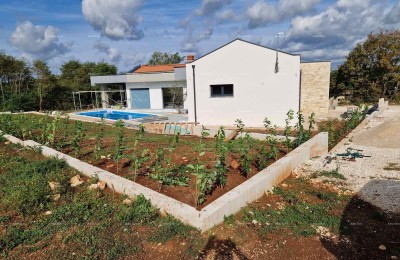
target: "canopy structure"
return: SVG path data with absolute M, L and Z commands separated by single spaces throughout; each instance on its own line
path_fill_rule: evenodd
M 102 90 L 84 91 L 80 91 L 72 92 L 73 98 L 74 110 L 92 109 L 101 108 L 106 109 L 112 106 L 111 105 L 123 107 L 126 103 L 126 97 L 124 88 L 119 90 Z M 120 93 L 120 100 L 115 100 L 110 97 L 109 93 Z M 89 101 L 89 104 L 84 104 L 85 102 Z M 98 94 L 101 94 L 99 99 Z M 84 99 L 84 102 L 81 100 Z

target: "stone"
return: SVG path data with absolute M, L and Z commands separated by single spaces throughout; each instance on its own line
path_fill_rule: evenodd
M 132 205 L 133 201 L 127 198 L 128 199 L 125 199 L 121 202 L 125 205 L 129 205 L 127 206 Z
M 3 144 L 7 145 L 10 144 L 10 141 L 7 141 Z
M 382 245 L 380 245 L 379 248 L 380 250 L 385 251 L 386 250 L 386 246 Z
M 395 260 L 400 259 L 396 256 L 391 256 L 391 259 Z
M 77 176 L 72 177 L 70 180 L 71 187 L 76 187 L 84 183 L 79 175 L 75 175 Z
M 55 201 L 59 201 L 61 197 L 61 195 L 59 194 L 54 194 L 53 197 L 54 202 Z
M 238 169 L 240 165 L 236 160 L 232 160 L 231 164 L 229 165 L 234 169 Z
M 257 225 L 258 223 L 258 221 L 256 220 L 252 220 L 252 224 Z
M 114 164 L 109 164 L 111 165 L 107 165 L 106 168 L 109 169 L 114 167 Z
M 103 181 L 99 181 L 97 184 L 98 189 L 103 190 L 106 188 L 107 184 L 107 183 Z
M 283 187 L 287 187 L 289 186 L 285 183 L 282 183 L 281 186 Z
M 61 187 L 59 182 L 56 182 L 52 181 L 48 183 L 50 187 L 50 188 L 52 191 L 56 191 L 57 190 Z
M 43 214 L 46 215 L 47 215 L 47 216 L 52 214 L 52 212 L 51 211 L 47 211 Z
M 102 155 L 101 154 L 100 159 L 103 159 L 101 160 L 108 158 L 106 156 Z

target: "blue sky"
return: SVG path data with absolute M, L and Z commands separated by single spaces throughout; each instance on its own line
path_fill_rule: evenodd
M 174 53 L 202 55 L 236 38 L 240 38 L 270 47 L 276 47 L 276 33 L 284 32 L 285 36 L 281 38 L 279 48 L 285 51 L 302 54 L 302 61 L 321 60 L 332 60 L 334 68 L 341 63 L 350 50 L 370 33 L 383 29 L 398 29 L 400 24 L 400 1 L 388 0 L 339 0 L 335 1 L 307 0 L 188 0 L 167 1 L 155 0 L 66 0 L 8 1 L 0 0 L 0 48 L 13 55 L 31 60 L 39 58 L 47 61 L 56 74 L 61 64 L 70 59 L 78 59 L 82 61 L 106 61 L 117 65 L 120 71 L 126 71 L 140 63 L 145 63 L 154 51 L 160 51 Z

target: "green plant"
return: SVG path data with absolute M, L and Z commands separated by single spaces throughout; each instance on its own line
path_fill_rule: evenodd
M 101 120 L 101 123 L 97 125 L 96 137 L 95 138 L 96 142 L 94 152 L 94 159 L 97 160 L 99 159 L 101 155 L 101 151 L 103 146 L 104 131 L 105 125 L 105 121 L 103 117 Z
M 115 124 L 115 125 L 118 130 L 117 129 L 116 144 L 116 149 L 114 157 L 117 163 L 117 174 L 119 170 L 119 162 L 123 157 L 123 152 L 125 151 L 124 136 L 124 124 L 122 120 L 120 118 Z
M 69 115 L 66 115 L 62 121 L 61 124 L 62 131 L 62 135 L 60 143 L 60 148 L 64 148 L 66 146 L 67 142 L 67 140 L 69 132 Z
M 149 223 L 155 220 L 159 217 L 159 212 L 156 208 L 151 205 L 150 201 L 146 199 L 143 195 L 138 195 L 135 201 L 132 205 L 122 205 L 122 206 L 116 217 L 118 221 L 119 221 L 125 224 L 135 223 L 138 224 L 142 224 Z
M 196 178 L 196 196 L 195 205 L 199 205 L 205 202 L 207 195 L 211 193 L 214 188 L 216 180 L 216 177 L 214 173 L 210 173 L 206 171 L 205 165 L 201 164 L 197 164 L 193 165 L 188 163 L 187 167 L 188 169 L 193 171 L 192 173 Z
M 291 127 L 291 122 L 294 118 L 294 112 L 291 108 L 287 113 L 287 117 L 285 120 L 285 130 L 284 128 L 285 141 L 284 141 L 286 148 L 286 153 L 289 153 L 289 149 L 291 148 L 291 141 L 290 137 L 292 126 Z
M 221 187 L 225 186 L 227 181 L 226 174 L 226 156 L 228 149 L 228 148 L 225 143 L 225 131 L 223 127 L 220 127 L 215 135 L 216 145 L 217 160 L 214 166 L 214 172 L 216 177 L 216 181 Z
M 76 121 L 75 128 L 75 135 L 72 141 L 72 145 L 75 155 L 75 157 L 79 158 L 81 149 L 81 145 L 80 144 L 83 137 L 83 125 L 81 121 Z
M 164 243 L 173 238 L 178 236 L 184 238 L 188 237 L 190 233 L 194 230 L 192 227 L 184 225 L 183 223 L 176 219 L 171 216 L 167 216 L 166 218 L 161 219 L 160 224 L 158 224 L 158 229 L 150 236 L 149 241 L 155 242 L 158 243 Z
M 149 161 L 150 159 L 149 153 L 149 149 L 146 148 L 141 151 L 141 152 L 137 150 L 138 140 L 135 140 L 134 143 L 133 152 L 130 158 L 132 163 L 131 169 L 132 169 L 134 176 L 134 180 L 135 182 L 138 175 L 138 172 L 141 168 L 143 163 Z

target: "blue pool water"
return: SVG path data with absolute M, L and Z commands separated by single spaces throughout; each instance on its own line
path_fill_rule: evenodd
M 78 113 L 78 115 L 100 118 L 115 120 L 124 119 L 122 120 L 127 120 L 136 119 L 154 116 L 155 115 L 130 112 L 119 111 L 111 110 L 98 110 L 100 111 L 84 112 Z

